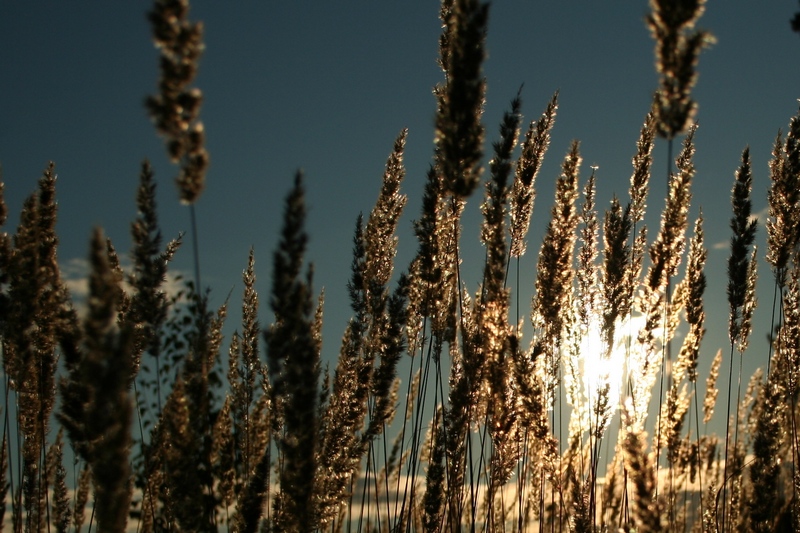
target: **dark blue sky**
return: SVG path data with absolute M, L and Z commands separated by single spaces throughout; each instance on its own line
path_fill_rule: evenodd
M 442 78 L 437 66 L 438 2 L 379 1 L 315 2 L 205 0 L 192 3 L 192 18 L 204 20 L 206 49 L 196 84 L 205 95 L 202 111 L 211 159 L 206 191 L 197 205 L 203 278 L 217 304 L 234 288 L 233 308 L 239 308 L 240 278 L 250 245 L 255 247 L 262 303 L 267 301 L 272 249 L 276 243 L 283 198 L 298 167 L 307 174 L 310 243 L 308 258 L 316 264 L 316 288 L 325 287 L 328 302 L 325 335 L 325 356 L 334 358 L 349 311 L 345 306 L 351 237 L 357 214 L 369 211 L 377 195 L 386 158 L 400 129 L 409 128 L 404 189 L 410 200 L 403 219 L 398 269 L 406 266 L 416 248 L 410 229 L 419 212 L 422 188 L 432 152 L 434 101 L 430 88 Z M 144 15 L 149 3 L 88 0 L 79 3 L 32 0 L 0 3 L 0 156 L 11 215 L 8 230 L 16 226 L 19 208 L 50 159 L 57 162 L 62 263 L 86 256 L 91 227 L 102 224 L 123 253 L 129 247 L 128 226 L 135 214 L 134 196 L 141 159 L 152 159 L 159 184 L 159 203 L 165 238 L 189 228 L 189 211 L 178 203 L 172 180 L 175 174 L 141 102 L 157 85 L 157 56 Z M 560 107 L 551 146 L 538 182 L 538 195 L 521 287 L 523 313 L 529 306 L 540 234 L 547 220 L 560 163 L 573 137 L 582 141 L 583 180 L 596 164 L 601 208 L 613 194 L 626 195 L 637 134 L 657 84 L 652 41 L 643 21 L 649 5 L 643 0 L 570 1 L 497 0 L 491 8 L 485 72 L 489 83 L 484 120 L 489 141 L 495 139 L 501 114 L 521 85 L 526 122 L 539 116 L 555 89 L 560 91 Z M 700 25 L 714 34 L 719 42 L 701 55 L 695 97 L 700 106 L 692 219 L 704 208 L 709 246 L 728 241 L 729 195 L 742 148 L 751 146 L 755 180 L 755 211 L 765 208 L 770 150 L 776 134 L 797 111 L 800 94 L 800 36 L 790 31 L 789 21 L 797 9 L 797 0 L 710 0 Z M 702 376 L 717 348 L 725 346 L 727 311 L 723 271 L 728 250 L 712 250 L 709 259 L 709 336 L 703 346 Z M 469 288 L 477 288 L 477 267 L 482 260 L 477 227 L 480 199 L 476 193 L 466 211 L 463 246 Z M 664 192 L 665 147 L 658 142 L 650 203 L 651 235 L 655 232 Z M 176 268 L 190 272 L 191 252 L 187 244 L 176 259 Z M 772 286 L 765 264 L 759 282 L 764 289 Z M 765 329 L 753 333 L 761 354 Z M 766 290 L 759 314 L 770 313 Z M 261 321 L 270 319 L 264 304 Z

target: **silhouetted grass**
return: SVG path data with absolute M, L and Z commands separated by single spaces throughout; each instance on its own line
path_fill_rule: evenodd
M 756 372 L 743 394 L 740 381 L 718 388 L 721 350 L 706 377 L 698 375 L 700 348 L 709 319 L 704 303 L 706 250 L 702 216 L 690 221 L 696 103 L 690 98 L 699 51 L 711 35 L 694 29 L 704 1 L 653 2 L 647 22 L 655 38 L 660 86 L 635 143 L 629 198 L 614 198 L 600 216 L 596 202 L 596 171 L 582 184 L 580 144 L 574 140 L 564 158 L 539 256 L 526 263 L 537 275 L 531 291 L 508 283 L 512 256 L 521 269 L 536 192 L 534 186 L 556 120 L 557 94 L 523 134 L 522 98 L 518 93 L 504 115 L 484 179 L 483 62 L 489 7 L 475 0 L 443 0 L 439 59 L 445 80 L 434 89 L 436 111 L 433 156 L 415 229 L 418 251 L 406 269 L 396 273 L 397 226 L 407 199 L 402 191 L 406 129 L 394 140 L 373 210 L 356 220 L 349 291 L 351 313 L 333 369 L 321 365 L 324 295 L 315 293 L 312 266 L 306 263 L 305 184 L 299 173 L 287 195 L 279 244 L 272 257 L 269 323 L 259 318 L 256 253 L 251 249 L 243 272 L 242 323 L 227 341 L 222 334 L 228 303 L 211 313 L 198 275 L 178 296 L 168 295 L 163 284 L 181 237 L 162 247 L 152 168 L 142 164 L 133 229 L 132 269 L 124 273 L 113 245 L 96 228 L 91 239 L 88 310 L 82 319 L 62 279 L 57 259 L 55 175 L 52 163 L 23 207 L 17 230 L 0 233 L 0 343 L 5 374 L 0 486 L 5 502 L 0 521 L 15 531 L 197 531 L 691 531 L 785 531 L 800 526 L 797 407 L 800 366 L 800 181 L 800 113 L 791 119 L 787 136 L 778 135 L 772 157 L 767 259 L 773 267 L 777 316 L 766 373 Z M 158 0 L 149 16 L 162 54 L 159 90 L 146 104 L 179 172 L 180 200 L 192 204 L 202 191 L 207 161 L 199 118 L 200 91 L 191 87 L 202 46 L 202 25 L 188 21 L 188 0 Z M 748 150 L 734 176 L 731 252 L 728 268 L 730 354 L 745 355 L 755 305 L 756 259 Z M 671 140 L 684 135 L 657 230 L 650 239 L 644 225 L 655 135 Z M 480 239 L 485 247 L 481 283 L 474 294 L 462 276 L 461 219 L 466 204 L 485 179 Z M 720 389 L 727 397 L 725 442 L 707 431 Z M 532 298 L 527 322 L 509 302 Z M 667 346 L 680 330 L 683 340 L 674 362 Z M 77 459 L 70 474 L 63 463 L 67 444 Z M 404 355 L 410 359 L 407 376 L 397 375 Z M 0 225 L 7 223 L 0 181 Z M 705 384 L 701 425 L 698 379 Z

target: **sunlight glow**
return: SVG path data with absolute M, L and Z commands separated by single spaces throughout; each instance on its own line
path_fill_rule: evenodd
M 610 350 L 606 345 L 601 328 L 602 319 L 599 314 L 595 314 L 586 333 L 581 340 L 580 353 L 580 361 L 584 393 L 590 412 L 594 412 L 597 405 L 604 411 L 615 411 L 620 405 L 620 400 L 627 385 L 627 377 L 636 375 L 635 362 L 638 358 L 631 358 L 631 341 L 635 339 L 644 322 L 644 318 L 629 316 L 617 320 L 615 328 L 615 337 Z

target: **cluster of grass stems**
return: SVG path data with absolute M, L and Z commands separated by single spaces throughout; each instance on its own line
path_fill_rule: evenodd
M 137 196 L 130 269 L 123 271 L 116 250 L 99 228 L 91 236 L 89 294 L 83 314 L 67 289 L 57 261 L 55 170 L 51 163 L 23 207 L 16 232 L 0 234 L 0 343 L 4 368 L 0 484 L 5 504 L 0 510 L 0 526 L 20 531 L 356 531 L 401 532 L 510 531 L 789 531 L 800 525 L 797 409 L 800 355 L 800 112 L 775 140 L 770 179 L 766 258 L 772 269 L 775 296 L 767 368 L 743 384 L 742 362 L 752 327 L 757 271 L 749 152 L 745 149 L 733 183 L 728 295 L 730 346 L 716 355 L 708 376 L 698 376 L 698 357 L 704 332 L 705 249 L 702 215 L 690 223 L 696 105 L 691 98 L 698 54 L 711 35 L 693 28 L 704 2 L 653 0 L 647 23 L 653 33 L 661 82 L 635 145 L 628 199 L 614 198 L 599 218 L 593 174 L 580 185 L 581 155 L 575 141 L 564 158 L 548 226 L 535 265 L 525 257 L 536 182 L 556 118 L 557 94 L 525 129 L 518 94 L 505 113 L 484 173 L 484 48 L 489 8 L 475 0 L 443 0 L 440 62 L 445 78 L 436 88 L 435 148 L 415 229 L 419 249 L 401 274 L 395 273 L 396 229 L 407 198 L 400 191 L 406 130 L 395 139 L 375 207 L 355 225 L 349 294 L 352 311 L 333 370 L 320 363 L 324 295 L 314 293 L 311 267 L 304 264 L 306 233 L 303 177 L 298 174 L 286 199 L 279 245 L 273 256 L 269 326 L 260 322 L 253 251 L 243 273 L 242 324 L 227 341 L 222 333 L 228 303 L 210 312 L 198 272 L 178 296 L 164 292 L 168 264 L 181 245 L 181 235 L 165 244 L 159 229 L 152 168 L 143 162 Z M 173 161 L 180 166 L 177 182 L 183 202 L 192 204 L 202 192 L 207 159 L 199 113 L 202 93 L 191 86 L 202 47 L 202 25 L 189 21 L 187 0 L 157 0 L 150 16 L 161 59 L 159 90 L 146 104 Z M 482 281 L 474 294 L 461 276 L 461 217 L 468 200 L 483 183 L 481 241 L 485 248 Z M 650 230 L 644 222 L 656 138 L 683 142 L 667 177 L 667 196 L 658 229 Z M 529 319 L 520 316 L 519 271 L 536 269 Z M 727 422 L 724 438 L 707 432 L 721 389 Z M 727 383 L 718 384 L 722 358 L 730 362 Z

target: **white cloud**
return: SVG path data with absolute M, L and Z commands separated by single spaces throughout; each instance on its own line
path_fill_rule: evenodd
M 73 303 L 81 316 L 86 311 L 86 299 L 89 293 L 89 276 L 91 268 L 88 260 L 83 258 L 72 258 L 60 264 L 63 280 L 73 299 Z M 168 298 L 176 295 L 186 287 L 184 281 L 186 277 L 185 273 L 179 270 L 174 269 L 168 271 L 165 279 L 161 286 Z M 127 293 L 132 294 L 132 289 L 125 279 L 123 283 L 123 288 Z M 131 271 L 131 264 L 123 264 L 122 269 L 127 274 Z
M 769 209 L 768 207 L 764 207 L 764 208 L 750 216 L 749 219 L 751 221 L 755 220 L 759 226 L 764 226 L 766 223 L 768 217 Z
M 765 207 L 757 212 L 750 215 L 749 220 L 757 222 L 757 224 L 760 228 L 764 227 L 768 218 L 769 208 Z M 718 250 L 727 249 L 730 247 L 730 243 L 729 239 L 724 241 L 719 241 L 711 245 L 711 249 Z

